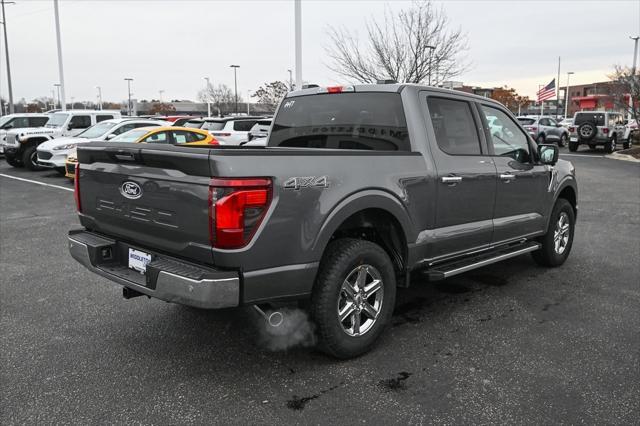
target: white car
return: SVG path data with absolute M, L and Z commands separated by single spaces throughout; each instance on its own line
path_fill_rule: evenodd
M 19 114 L 11 114 L 0 117 L 0 155 L 4 154 L 4 146 L 6 143 L 6 136 L 8 131 L 13 130 L 13 131 L 24 128 L 36 127 L 40 127 L 45 125 L 49 119 L 49 114 L 31 113 L 21 113 Z
M 630 139 L 631 132 L 635 131 L 637 132 L 639 128 L 637 121 L 635 119 L 631 119 L 625 125 L 625 129 L 623 139 L 623 149 L 627 149 L 631 147 L 632 142 Z
M 122 118 L 117 119 L 106 120 L 96 124 L 74 137 L 66 137 L 49 140 L 40 144 L 37 149 L 37 160 L 39 165 L 49 168 L 53 168 L 61 174 L 64 174 L 65 161 L 68 155 L 75 149 L 78 144 L 86 143 L 92 141 L 105 141 L 110 140 L 121 134 L 140 127 L 166 126 L 171 124 L 164 121 L 144 119 Z
M 121 117 L 120 111 L 102 110 L 67 110 L 50 114 L 49 121 L 42 127 L 34 127 L 12 130 L 7 133 L 6 140 L 4 147 L 6 161 L 12 166 L 17 167 L 24 166 L 31 170 L 38 170 L 42 168 L 37 159 L 37 148 L 42 142 L 62 137 L 75 136 L 98 122 Z
M 203 123 L 200 129 L 209 131 L 218 141 L 222 145 L 240 145 L 249 140 L 248 135 L 254 125 L 266 117 L 235 116 L 234 117 L 214 118 L 209 117 L 202 119 Z M 197 120 L 191 120 L 192 124 Z

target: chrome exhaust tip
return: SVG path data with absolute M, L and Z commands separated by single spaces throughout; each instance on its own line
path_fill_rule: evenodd
M 271 327 L 278 327 L 283 324 L 284 319 L 284 315 L 279 311 L 275 311 L 268 313 L 270 314 L 265 313 L 263 309 L 262 309 L 257 305 L 253 305 L 253 307 L 264 319 Z

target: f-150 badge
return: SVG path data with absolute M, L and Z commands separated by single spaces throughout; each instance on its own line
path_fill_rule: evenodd
M 324 188 L 328 187 L 328 181 L 327 176 L 322 176 L 318 177 L 314 176 L 308 177 L 292 177 L 286 180 L 283 185 L 284 189 L 288 189 L 299 190 L 303 188 L 318 187 Z

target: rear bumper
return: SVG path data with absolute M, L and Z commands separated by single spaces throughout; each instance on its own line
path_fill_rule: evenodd
M 152 297 L 171 302 L 207 309 L 234 307 L 240 304 L 240 280 L 238 272 L 217 270 L 189 264 L 183 261 L 169 256 L 152 253 L 154 259 L 147 266 L 147 273 L 143 275 L 126 267 L 129 245 L 86 231 L 70 231 L 68 238 L 70 255 L 91 271 L 121 285 Z

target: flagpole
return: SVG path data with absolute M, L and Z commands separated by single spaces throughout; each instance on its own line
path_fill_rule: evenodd
M 561 58 L 559 55 L 558 60 L 558 70 L 556 82 L 556 118 L 558 118 L 559 104 L 559 86 L 561 67 Z
M 541 103 L 540 116 L 541 117 L 543 116 L 544 104 L 544 100 L 541 100 L 540 103 Z M 539 93 L 542 87 L 544 87 L 543 85 L 539 85 L 538 98 L 539 100 L 540 96 L 540 93 Z

